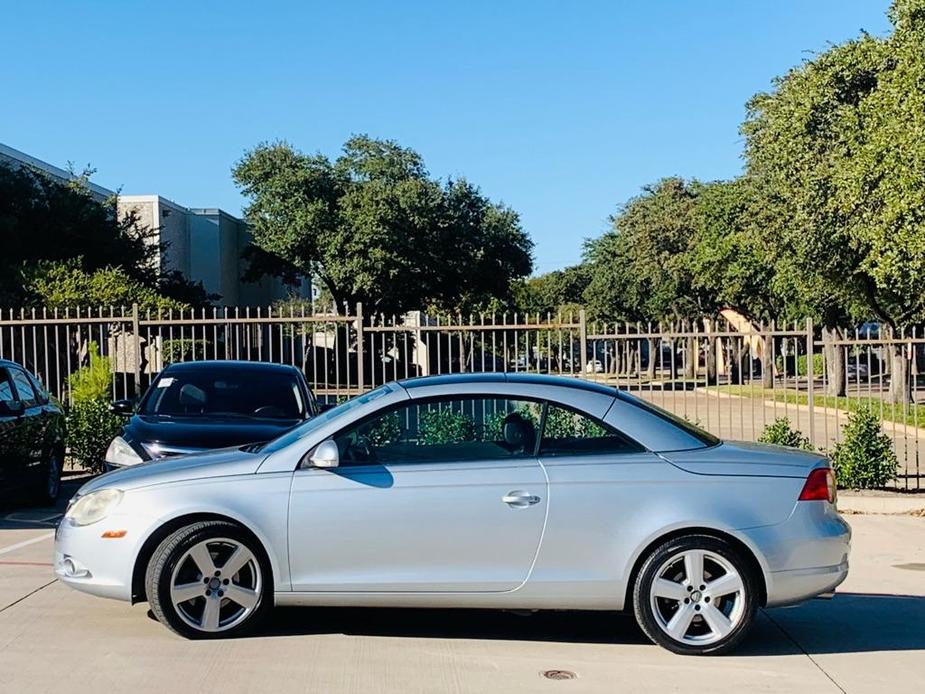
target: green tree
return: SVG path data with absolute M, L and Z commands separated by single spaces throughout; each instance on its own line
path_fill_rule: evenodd
M 141 311 L 156 313 L 161 311 L 189 309 L 191 304 L 162 295 L 157 289 L 133 278 L 121 267 L 108 267 L 87 271 L 82 268 L 82 257 L 64 261 L 40 261 L 24 269 L 22 273 L 22 287 L 43 306 L 50 308 L 63 308 L 79 306 L 128 306 L 137 303 Z
M 690 262 L 690 252 L 697 229 L 697 203 L 699 184 L 690 184 L 678 178 L 667 178 L 644 188 L 642 194 L 632 199 L 611 219 L 612 229 L 600 237 L 586 243 L 584 256 L 589 280 L 583 297 L 592 316 L 601 320 L 688 322 L 714 315 L 717 309 L 716 298 L 697 285 Z M 689 339 L 686 351 L 686 374 L 691 376 L 697 362 L 693 355 L 697 348 L 693 339 Z M 655 359 L 649 359 L 649 376 L 654 374 Z M 655 354 L 655 340 L 649 340 L 649 354 Z M 714 361 L 708 357 L 707 362 L 711 367 Z
M 576 313 L 583 304 L 583 295 L 589 280 L 586 265 L 580 264 L 533 277 L 516 284 L 514 288 L 514 306 L 517 311 L 528 314 L 538 314 L 542 317 L 548 314 L 555 315 L 559 313 Z
M 749 174 L 761 179 L 769 191 L 780 221 L 774 230 L 779 241 L 778 255 L 791 258 L 790 271 L 779 274 L 791 281 L 806 304 L 812 307 L 830 332 L 849 319 L 874 315 L 898 333 L 925 319 L 925 190 L 925 0 L 896 0 L 889 11 L 895 32 L 884 39 L 865 35 L 829 49 L 775 81 L 774 91 L 753 97 L 744 129 Z M 898 344 L 892 352 L 891 398 L 898 403 L 910 398 L 910 370 L 906 355 Z
M 355 135 L 344 144 L 342 155 L 333 161 L 320 154 L 305 155 L 283 142 L 263 144 L 246 153 L 233 169 L 234 180 L 249 200 L 245 215 L 252 226 L 256 249 L 251 258 L 252 274 L 273 274 L 293 282 L 300 276 L 316 277 L 329 291 L 338 307 L 362 301 L 368 312 L 395 314 L 414 309 L 471 310 L 494 298 L 508 299 L 512 281 L 530 274 L 532 245 L 513 210 L 488 200 L 474 186 L 463 180 L 442 182 L 430 177 L 419 154 L 394 142 Z
M 153 231 L 141 225 L 133 213 L 118 215 L 115 198 L 100 202 L 92 196 L 87 183 L 92 170 L 86 170 L 67 183 L 55 181 L 36 169 L 0 165 L 0 237 L 4 242 L 5 251 L 0 259 L 0 305 L 94 306 L 175 299 L 185 304 L 205 302 L 208 298 L 200 286 L 186 281 L 176 273 L 158 274 L 153 261 L 161 249 L 153 240 Z

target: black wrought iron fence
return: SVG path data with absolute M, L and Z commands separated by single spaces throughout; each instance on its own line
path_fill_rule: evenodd
M 8 310 L 0 313 L 0 357 L 22 363 L 40 376 L 52 394 L 66 403 L 70 397 L 68 379 L 97 350 L 111 365 L 113 398 L 140 395 L 160 369 L 172 362 L 209 359 L 270 361 L 298 366 L 321 399 L 331 401 L 353 395 L 391 380 L 458 372 L 534 372 L 590 379 L 625 389 L 725 438 L 754 441 L 780 417 L 804 434 L 814 448 L 829 451 L 841 438 L 846 419 L 861 407 L 876 412 L 901 464 L 896 486 L 905 489 L 925 488 L 925 416 L 922 375 L 925 370 L 925 338 L 916 333 L 893 335 L 873 324 L 848 332 L 822 331 L 810 321 L 755 326 L 737 317 L 691 324 L 589 323 L 583 311 L 559 314 L 495 314 L 440 316 L 412 313 L 401 316 L 365 315 L 360 304 L 340 314 L 314 312 L 310 305 L 220 309 L 155 314 L 129 307 L 70 310 Z

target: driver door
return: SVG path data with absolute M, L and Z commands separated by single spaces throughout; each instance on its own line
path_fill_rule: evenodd
M 456 398 L 405 403 L 350 426 L 333 437 L 340 451 L 340 466 L 332 469 L 302 468 L 295 472 L 291 491 L 289 525 L 290 563 L 293 591 L 315 592 L 497 592 L 517 589 L 528 577 L 544 530 L 547 501 L 546 477 L 535 455 L 539 404 L 498 398 Z

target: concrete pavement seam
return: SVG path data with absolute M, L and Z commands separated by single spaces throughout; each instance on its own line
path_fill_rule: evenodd
M 801 651 L 825 677 L 831 681 L 834 686 L 843 694 L 847 694 L 846 690 L 827 672 L 822 667 L 796 639 L 779 623 L 765 610 L 762 610 L 763 613 L 775 627 Z
M 28 598 L 54 583 L 59 579 L 55 578 L 45 584 L 40 586 L 9 604 L 1 608 L 0 609 L 0 613 L 1 613 L 14 606 L 22 602 Z

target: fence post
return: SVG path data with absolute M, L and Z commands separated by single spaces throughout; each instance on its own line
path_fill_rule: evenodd
M 582 378 L 586 377 L 587 355 L 587 326 L 585 309 L 579 309 L 579 327 L 580 349 L 580 375 Z
M 132 303 L 132 330 L 134 349 L 134 396 L 138 398 L 141 394 L 141 344 L 140 325 L 139 308 L 137 303 Z
M 357 377 L 358 391 L 361 395 L 364 391 L 364 370 L 365 358 L 364 339 L 363 310 L 362 303 L 358 302 L 356 306 L 356 316 L 355 327 L 357 335 L 357 346 L 356 350 L 357 356 Z
M 808 432 L 810 441 L 814 447 L 815 443 L 814 437 L 815 433 L 814 392 L 814 339 L 813 322 L 812 318 L 806 318 L 806 336 L 807 390 L 809 417 L 809 425 Z

